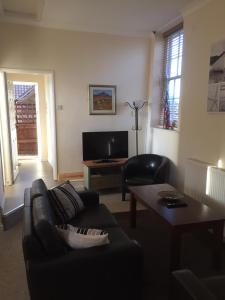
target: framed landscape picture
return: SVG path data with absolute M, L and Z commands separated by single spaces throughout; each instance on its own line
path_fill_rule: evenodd
M 112 114 L 116 114 L 116 86 L 114 85 L 89 85 L 89 114 L 92 115 L 101 115 Z
M 225 40 L 221 40 L 223 41 L 218 42 L 213 45 L 211 49 L 210 62 L 209 81 L 208 88 L 208 92 L 207 111 L 210 112 L 225 112 Z

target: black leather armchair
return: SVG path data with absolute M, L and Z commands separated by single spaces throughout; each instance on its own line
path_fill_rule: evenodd
M 155 154 L 142 154 L 129 158 L 122 167 L 122 199 L 124 202 L 125 198 L 128 185 L 146 185 L 163 183 L 168 180 L 169 168 L 169 159 L 163 156 Z
M 175 300 L 225 300 L 225 276 L 215 276 L 209 277 L 202 279 L 200 279 L 189 270 L 187 268 L 183 270 L 177 270 L 172 273 L 173 279 L 173 284 L 171 298 Z

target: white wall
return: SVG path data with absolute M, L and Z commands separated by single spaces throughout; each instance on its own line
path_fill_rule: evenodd
M 184 175 L 184 170 L 186 158 L 191 157 L 204 161 L 208 161 L 216 164 L 220 158 L 223 163 L 223 167 L 225 167 L 225 113 L 207 113 L 208 78 L 209 76 L 209 62 L 212 43 L 225 39 L 225 0 L 214 0 L 209 2 L 206 6 L 195 12 L 184 17 L 184 69 L 183 92 L 181 107 L 181 125 L 178 162 L 180 173 L 180 184 L 182 184 Z
M 1 227 L 1 213 L 4 206 L 4 199 L 5 201 L 4 194 L 3 179 L 2 159 L 1 158 L 1 144 L 0 146 L 0 229 Z
M 170 175 L 169 182 L 174 185 L 176 185 L 177 181 L 177 176 L 178 156 L 179 136 L 179 132 L 177 131 L 168 130 L 157 128 L 153 128 L 152 135 L 152 153 L 161 155 L 165 156 L 169 158 L 171 162 L 170 167 Z
M 224 16 L 225 8 L 225 0 L 212 0 L 198 10 L 184 16 L 184 45 L 183 76 L 181 102 L 180 127 L 178 132 L 172 132 L 168 130 L 158 129 L 153 129 L 152 140 L 152 146 L 153 152 L 166 155 L 171 159 L 174 167 L 172 169 L 172 182 L 182 190 L 184 182 L 185 166 L 187 158 L 194 158 L 215 164 L 220 158 L 225 168 L 225 113 L 207 113 L 207 104 L 209 65 L 210 53 L 212 44 L 220 40 L 225 40 L 225 20 Z M 161 84 L 156 77 L 152 76 L 153 88 L 156 93 Z M 153 114 L 155 114 L 158 106 L 154 103 L 153 108 Z M 161 51 L 158 51 L 155 60 L 155 62 Z M 153 118 L 152 126 L 156 125 Z M 157 45 L 160 45 L 160 39 Z
M 149 39 L 141 38 L 122 37 L 110 35 L 74 32 L 70 31 L 40 28 L 22 25 L 7 24 L 1 23 L 0 30 L 1 45 L 0 50 L 0 67 L 42 70 L 53 70 L 55 75 L 56 105 L 63 105 L 63 111 L 58 110 L 56 115 L 59 172 L 72 172 L 81 170 L 82 153 L 81 136 L 82 131 L 109 130 L 130 130 L 132 126 L 132 118 L 128 108 L 124 105 L 124 101 L 132 101 L 138 99 L 146 99 L 148 90 L 149 48 Z M 89 116 L 88 111 L 88 84 L 117 84 L 117 114 L 110 116 Z M 132 131 L 130 135 L 130 155 L 134 154 L 135 145 Z M 144 151 L 144 145 L 141 145 L 141 152 Z M 140 133 L 145 135 L 145 129 Z M 142 136 L 141 141 L 146 141 Z M 144 129 L 147 124 L 143 124 Z
M 2 221 L 2 217 L 4 205 L 5 199 L 4 194 L 4 190 L 3 165 L 2 153 L 3 149 L 1 141 L 2 141 L 2 117 L 0 117 L 0 229 L 4 228 L 3 227 Z M 1 103 L 1 109 L 2 107 L 2 101 L 4 100 L 5 96 L 5 74 L 2 72 L 0 72 L 0 87 L 1 85 L 0 92 L 0 96 L 2 100 Z

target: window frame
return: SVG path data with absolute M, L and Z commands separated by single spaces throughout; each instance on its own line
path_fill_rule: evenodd
M 183 54 L 184 36 L 183 27 L 183 23 L 181 23 L 169 30 L 163 34 L 163 61 L 162 82 L 163 82 L 162 86 L 160 108 L 160 127 L 167 129 L 179 129 L 180 113 L 180 105 L 182 76 Z M 168 46 L 173 40 L 173 35 L 175 39 L 179 37 L 177 61 L 177 74 L 179 67 L 179 59 L 181 58 L 180 74 L 173 76 L 168 76 L 168 68 L 171 72 L 171 66 L 172 56 L 170 52 L 170 58 L 168 61 L 168 50 L 172 51 L 172 46 Z M 174 82 L 174 86 L 177 79 L 180 79 L 180 87 L 179 96 L 175 98 L 175 92 L 173 93 L 173 97 L 168 99 L 168 95 L 169 91 L 168 92 L 170 82 Z M 172 111 L 173 116 L 176 112 L 178 117 L 171 120 L 170 111 Z M 176 105 L 174 103 L 177 98 L 178 100 L 177 109 L 171 107 Z M 182 50 L 180 54 L 180 48 L 182 44 Z M 182 43 L 180 40 L 182 36 Z

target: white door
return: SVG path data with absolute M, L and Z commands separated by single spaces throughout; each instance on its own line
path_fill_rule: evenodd
M 13 126 L 10 121 L 9 112 L 9 107 L 7 87 L 6 78 L 6 73 L 0 70 L 0 126 L 0 134 L 1 144 L 2 158 L 4 185 L 12 185 L 14 181 L 18 171 L 14 170 L 14 168 L 18 170 L 18 166 L 14 166 L 16 165 L 15 151 L 13 155 L 13 153 L 12 144 L 14 144 L 15 149 L 15 133 L 12 129 L 12 135 L 11 132 L 11 126 L 13 130 Z M 12 115 L 11 117 L 11 121 L 13 121 Z M 14 125 L 15 127 L 15 122 Z
M 8 99 L 9 111 L 9 118 L 10 132 L 11 152 L 12 165 L 13 175 L 13 181 L 15 181 L 16 177 L 18 174 L 18 150 L 17 139 L 16 120 L 15 100 L 13 82 L 9 80 L 7 80 Z

